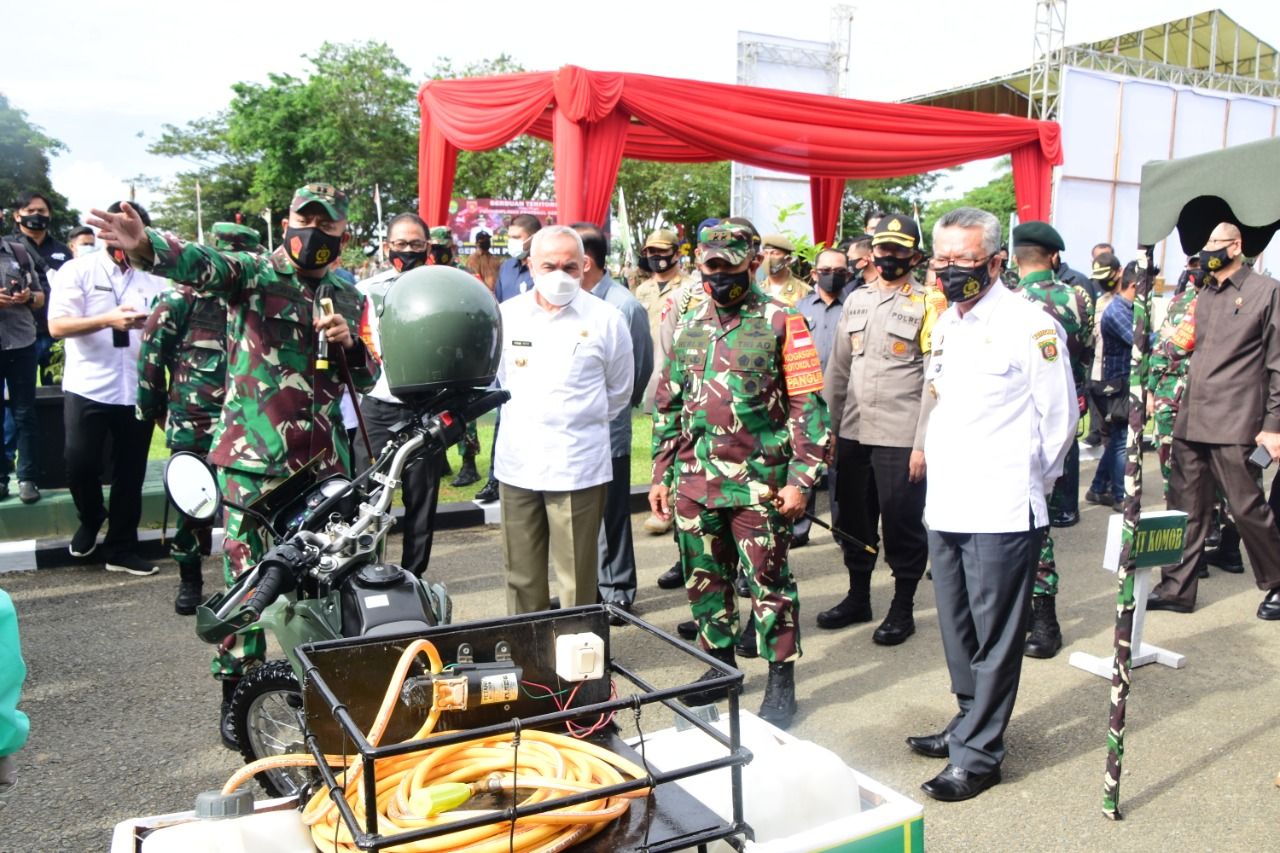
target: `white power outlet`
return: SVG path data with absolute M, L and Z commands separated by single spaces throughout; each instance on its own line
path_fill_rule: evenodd
M 604 641 L 596 633 L 587 633 L 561 635 L 556 637 L 556 673 L 563 681 L 578 682 L 602 678 L 604 671 Z

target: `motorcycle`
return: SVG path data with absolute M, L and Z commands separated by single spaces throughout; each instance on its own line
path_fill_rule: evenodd
M 167 462 L 163 478 L 170 500 L 185 517 L 207 522 L 220 517 L 223 505 L 238 509 L 259 525 L 275 543 L 255 566 L 244 572 L 226 592 L 210 598 L 196 610 L 196 632 L 202 640 L 228 648 L 231 639 L 259 629 L 270 632 L 285 656 L 251 668 L 239 681 L 229 705 L 237 743 L 246 763 L 268 756 L 305 751 L 302 717 L 302 674 L 296 652 L 298 645 L 325 640 L 411 633 L 451 621 L 451 601 L 443 585 L 429 583 L 385 559 L 385 541 L 394 521 L 389 508 L 406 466 L 423 455 L 440 456 L 461 438 L 468 423 L 505 402 L 510 393 L 502 390 L 446 392 L 391 429 L 392 436 L 374 464 L 352 480 L 337 475 L 321 480 L 315 473 L 317 458 L 249 506 L 234 505 L 220 495 L 214 472 L 199 455 L 178 452 Z M 296 795 L 318 777 L 311 768 L 280 768 L 258 773 L 258 780 L 271 795 Z

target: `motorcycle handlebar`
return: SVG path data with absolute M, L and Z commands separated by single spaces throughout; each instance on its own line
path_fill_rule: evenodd
M 306 549 L 291 542 L 286 542 L 272 549 L 264 558 L 261 565 L 261 579 L 244 604 L 245 609 L 259 615 L 282 594 L 291 591 L 296 584 L 298 576 L 306 567 L 308 560 Z

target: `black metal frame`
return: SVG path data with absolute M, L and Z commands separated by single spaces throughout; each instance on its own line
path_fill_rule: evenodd
M 362 829 L 313 732 L 304 725 L 307 748 L 318 761 L 318 770 L 358 849 L 373 851 L 476 827 L 505 822 L 611 796 L 652 787 L 727 767 L 731 770 L 732 823 L 642 848 L 647 853 L 662 853 L 694 847 L 704 851 L 706 843 L 741 835 L 754 839 L 753 831 L 743 818 L 742 768 L 753 756 L 741 743 L 739 700 L 744 675 L 702 651 L 669 635 L 624 610 L 605 603 L 558 610 L 555 615 L 570 617 L 596 614 L 621 619 L 631 627 L 659 639 L 693 659 L 723 673 L 720 677 L 671 688 L 656 688 L 632 669 L 610 659 L 608 669 L 630 681 L 644 693 L 497 724 L 384 746 L 370 745 L 343 701 L 326 682 L 307 652 L 370 644 L 430 638 L 460 626 L 453 625 L 411 635 L 335 640 L 300 645 L 297 652 L 303 672 L 361 758 L 368 828 Z M 656 703 L 663 704 L 728 750 L 728 755 L 670 771 L 655 771 L 645 763 L 646 777 L 526 806 L 514 805 L 490 815 L 464 819 L 437 826 L 384 835 L 378 831 L 376 760 L 531 728 L 539 728 L 585 717 L 592 717 Z M 677 700 L 684 696 L 719 688 L 728 689 L 729 733 L 727 737 Z M 468 628 L 497 628 L 529 621 L 524 615 L 467 623 Z M 529 615 L 546 618 L 546 613 Z

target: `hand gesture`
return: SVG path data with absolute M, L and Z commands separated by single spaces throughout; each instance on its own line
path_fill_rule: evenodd
M 148 315 L 144 312 L 140 312 L 129 306 L 122 305 L 114 308 L 101 316 L 106 326 L 119 331 L 127 331 L 141 327 Z
M 11 295 L 0 290 L 0 309 L 5 309 L 21 305 L 25 305 L 31 300 L 31 294 L 29 289 L 23 289 L 15 294 Z
M 96 209 L 91 209 L 91 215 L 86 221 L 91 226 L 99 229 L 98 240 L 119 247 L 129 254 L 147 242 L 144 223 L 136 211 L 128 202 L 123 202 L 119 213 L 111 213 Z

